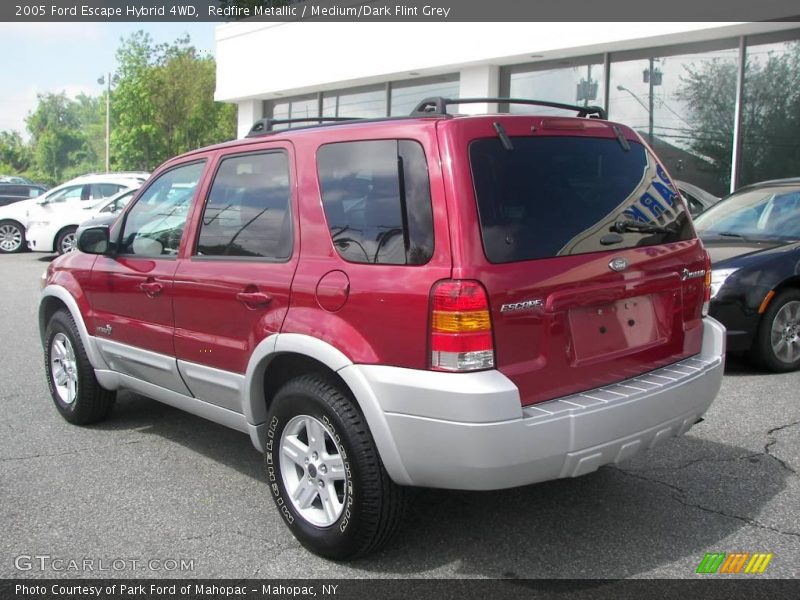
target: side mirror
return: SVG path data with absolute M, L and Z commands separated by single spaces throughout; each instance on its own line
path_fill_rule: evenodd
M 111 247 L 110 240 L 109 229 L 107 225 L 96 226 L 88 227 L 78 232 L 77 247 L 79 251 L 89 254 L 95 254 L 100 255 L 108 253 Z

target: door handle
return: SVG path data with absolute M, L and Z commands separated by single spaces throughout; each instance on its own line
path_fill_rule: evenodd
M 163 284 L 156 282 L 146 282 L 139 285 L 139 289 L 147 295 L 147 296 L 152 298 L 158 296 L 163 290 Z
M 240 292 L 236 294 L 236 299 L 244 304 L 249 308 L 253 309 L 262 306 L 268 305 L 273 300 L 269 295 L 259 292 Z

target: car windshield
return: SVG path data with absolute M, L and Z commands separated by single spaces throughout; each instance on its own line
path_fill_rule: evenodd
M 695 219 L 695 227 L 700 235 L 716 235 L 726 237 L 739 237 L 747 239 L 766 239 L 789 240 L 800 239 L 800 187 L 780 187 L 763 188 L 739 193 L 712 207 Z

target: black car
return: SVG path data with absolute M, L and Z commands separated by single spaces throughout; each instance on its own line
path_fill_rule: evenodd
M 753 184 L 740 189 L 696 218 L 695 226 L 711 256 L 712 265 L 710 314 L 726 325 L 728 350 L 747 353 L 752 360 L 766 369 L 778 372 L 796 370 L 800 365 L 800 177 Z
M 6 183 L 0 183 L 0 206 L 4 206 L 22 200 L 37 197 L 46 192 L 48 188 L 44 186 L 36 184 Z

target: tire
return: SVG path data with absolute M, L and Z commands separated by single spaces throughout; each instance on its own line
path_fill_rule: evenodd
M 352 559 L 376 550 L 390 539 L 402 519 L 406 502 L 405 489 L 395 484 L 387 474 L 363 416 L 355 404 L 334 379 L 319 375 L 306 375 L 286 383 L 274 397 L 268 416 L 265 444 L 265 466 L 272 497 L 283 519 L 295 537 L 304 547 L 323 557 L 336 560 Z
M 20 224 L 15 221 L 9 220 L 0 221 L 0 253 L 10 254 L 20 252 L 26 249 L 25 230 Z
M 115 392 L 106 390 L 99 385 L 72 317 L 68 312 L 61 310 L 52 315 L 45 332 L 45 369 L 49 391 L 58 411 L 68 422 L 79 425 L 85 425 L 102 421 L 109 415 L 115 401 Z
M 787 289 L 777 294 L 763 315 L 760 322 L 750 355 L 752 360 L 761 367 L 774 372 L 787 372 L 800 368 L 800 290 L 794 289 Z
M 64 229 L 57 235 L 55 243 L 55 251 L 60 255 L 76 250 L 76 236 L 77 226 L 71 226 Z

